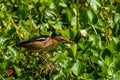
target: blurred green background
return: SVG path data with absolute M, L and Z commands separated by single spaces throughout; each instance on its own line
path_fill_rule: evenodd
M 0 0 L 0 80 L 95 80 L 99 79 L 100 80 L 120 80 L 120 0 Z M 49 35 L 47 36 L 56 35 L 61 35 L 68 39 L 70 39 L 78 44 L 74 44 L 62 43 L 56 49 L 40 55 L 44 58 L 43 60 L 38 56 L 30 56 L 31 52 L 27 51 L 23 48 L 16 47 L 21 41 L 29 39 L 33 37 L 39 36 L 41 35 Z

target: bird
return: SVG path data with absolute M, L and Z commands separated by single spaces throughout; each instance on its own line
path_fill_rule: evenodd
M 23 47 L 31 51 L 41 52 L 45 51 L 49 51 L 54 49 L 60 44 L 58 43 L 65 42 L 73 44 L 77 44 L 75 42 L 71 41 L 70 40 L 65 38 L 62 36 L 56 35 L 58 36 L 50 36 L 42 35 L 44 36 L 40 36 L 33 38 L 31 38 L 31 39 L 20 42 L 18 46 L 21 47 Z

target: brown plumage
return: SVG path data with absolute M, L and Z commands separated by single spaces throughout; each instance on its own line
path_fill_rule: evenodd
M 38 52 L 47 51 L 51 50 L 57 47 L 60 42 L 65 42 L 73 44 L 75 44 L 75 42 L 69 40 L 64 38 L 65 37 L 59 36 L 38 36 L 40 37 L 32 38 L 32 39 L 21 42 L 18 46 L 21 47 L 23 47 L 29 50 Z

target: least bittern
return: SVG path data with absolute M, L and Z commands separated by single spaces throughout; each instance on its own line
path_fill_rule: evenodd
M 31 51 L 41 52 L 44 51 L 48 51 L 53 49 L 57 47 L 60 42 L 66 42 L 74 44 L 75 42 L 69 40 L 64 38 L 65 37 L 59 36 L 38 36 L 40 37 L 33 38 L 29 40 L 24 41 L 19 44 L 20 47 L 23 47 Z

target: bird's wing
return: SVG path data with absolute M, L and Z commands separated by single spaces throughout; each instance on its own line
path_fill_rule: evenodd
M 37 37 L 32 41 L 46 41 L 49 36 L 39 36 L 41 37 Z
M 18 45 L 24 44 L 28 44 L 32 42 L 39 41 L 46 41 L 49 36 L 44 35 L 46 36 L 41 36 L 33 38 L 28 40 L 23 41 Z

